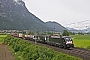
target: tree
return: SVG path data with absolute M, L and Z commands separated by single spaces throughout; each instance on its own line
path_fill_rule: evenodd
M 66 30 L 64 30 L 62 34 L 64 36 L 69 36 L 69 32 Z
M 34 34 L 34 32 L 33 31 L 30 31 L 26 33 L 28 34 L 31 35 L 29 34 Z
M 81 32 L 77 33 L 80 35 L 84 35 L 85 34 Z
M 69 32 L 69 35 L 75 35 L 75 33 L 73 32 Z

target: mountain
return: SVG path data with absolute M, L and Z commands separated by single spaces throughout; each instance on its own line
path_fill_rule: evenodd
M 37 17 L 28 11 L 26 7 L 24 2 L 21 0 L 8 0 L 10 1 L 6 0 L 0 0 L 0 29 L 15 29 L 22 30 L 26 30 L 30 29 L 31 30 L 36 30 L 34 29 L 40 30 L 43 26 L 44 28 L 44 30 L 50 30 L 50 28 L 46 26 L 46 24 Z
M 86 29 L 83 30 L 87 33 L 90 33 L 90 28 L 88 28 Z
M 55 31 L 60 31 L 65 30 L 65 28 L 59 24 L 55 22 L 49 23 L 51 22 L 48 22 L 46 23 L 41 20 L 33 14 L 30 12 L 28 10 L 25 5 L 25 3 L 21 0 L 0 0 L 0 29 L 3 30 L 26 30 L 41 31 L 49 31 L 53 30 L 53 27 L 55 27 Z
M 64 30 L 68 30 L 60 24 L 54 21 L 52 22 L 53 21 L 48 21 L 47 23 L 46 21 L 47 26 L 48 26 L 52 28 L 52 31 L 61 32 Z
M 76 33 L 83 32 L 81 33 L 85 33 L 85 30 L 78 30 L 73 28 L 65 27 L 69 30 L 68 31 Z

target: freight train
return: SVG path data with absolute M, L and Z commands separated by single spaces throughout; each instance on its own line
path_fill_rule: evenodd
M 32 35 L 18 34 L 12 34 L 12 36 L 17 37 L 28 40 L 36 41 L 37 42 L 46 44 L 58 47 L 67 49 L 74 48 L 74 46 L 72 38 L 69 36 L 53 36 L 47 35 L 49 36 L 43 35 Z

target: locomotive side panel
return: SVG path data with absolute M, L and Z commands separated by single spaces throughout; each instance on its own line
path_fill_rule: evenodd
M 58 46 L 58 47 L 62 45 L 63 44 L 63 40 L 59 37 L 61 36 L 51 36 L 50 38 L 49 36 L 49 41 L 51 45 Z

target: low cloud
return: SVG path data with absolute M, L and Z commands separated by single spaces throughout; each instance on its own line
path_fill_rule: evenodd
M 15 0 L 13 1 L 18 2 L 20 0 Z
M 23 1 L 21 0 L 14 0 L 16 3 L 17 4 L 24 6 L 23 5 L 20 1 Z

